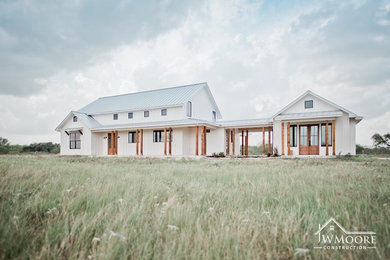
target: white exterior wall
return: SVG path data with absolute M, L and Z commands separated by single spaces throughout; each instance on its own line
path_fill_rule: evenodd
M 64 124 L 63 129 L 79 128 L 83 128 L 81 130 L 83 134 L 80 137 L 80 149 L 70 149 L 70 136 L 65 133 L 65 130 L 61 130 L 60 133 L 61 137 L 60 148 L 60 154 L 63 155 L 91 155 L 91 131 L 82 123 L 80 119 L 79 118 L 77 122 L 73 122 L 73 118 L 71 116 Z
M 206 148 L 207 146 L 206 153 L 208 155 L 213 155 L 211 154 L 216 153 L 218 154 L 222 152 L 225 153 L 225 129 L 223 128 L 218 128 L 216 129 L 210 129 L 210 133 L 207 133 L 206 142 Z
M 338 110 L 338 109 L 319 99 L 309 94 L 303 98 L 298 102 L 293 105 L 281 114 L 299 113 L 310 112 L 314 112 L 333 111 Z M 313 100 L 313 108 L 309 108 L 305 109 L 304 105 L 304 101 L 306 101 L 307 100 Z
M 176 120 L 185 119 L 185 111 L 183 105 L 178 107 L 173 107 L 167 108 L 167 115 L 162 117 L 161 113 L 161 109 L 154 109 L 138 111 L 128 111 L 119 113 L 111 113 L 105 114 L 93 115 L 93 118 L 101 124 L 104 125 L 109 125 L 137 123 L 164 121 Z M 128 119 L 128 112 L 133 112 L 133 119 Z M 144 117 L 144 111 L 149 111 L 149 117 Z M 113 120 L 113 114 L 118 114 L 118 120 Z
M 215 111 L 215 108 L 214 108 L 206 91 L 203 87 L 199 92 L 194 95 L 190 101 L 192 102 L 192 118 L 205 120 L 209 121 L 213 121 L 213 116 L 212 111 Z M 218 114 L 217 117 L 218 119 Z

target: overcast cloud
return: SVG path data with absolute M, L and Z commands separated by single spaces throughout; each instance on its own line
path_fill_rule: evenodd
M 370 136 L 376 132 L 390 132 L 390 1 L 259 1 L 167 1 L 53 1 L 41 2 L 0 0 L 0 106 L 2 113 L 0 124 L 0 136 L 8 138 L 12 143 L 28 143 L 42 141 L 59 142 L 59 134 L 53 130 L 71 110 L 76 110 L 101 96 L 207 81 L 225 119 L 257 118 L 270 116 L 308 89 L 317 93 L 364 117 L 357 127 L 357 143 L 371 145 Z

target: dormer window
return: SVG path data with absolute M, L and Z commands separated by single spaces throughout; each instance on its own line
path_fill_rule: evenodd
M 73 122 L 77 122 L 78 119 L 77 116 L 73 116 Z
M 113 120 L 118 120 L 118 114 L 113 114 Z
M 166 116 L 167 114 L 167 109 L 161 109 L 161 116 Z
M 308 109 L 313 108 L 313 100 L 306 100 L 304 103 L 305 109 Z
M 144 111 L 144 117 L 149 117 L 149 111 Z

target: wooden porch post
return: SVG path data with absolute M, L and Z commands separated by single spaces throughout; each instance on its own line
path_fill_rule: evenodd
M 269 128 L 268 131 L 268 153 L 271 153 L 271 132 Z
M 281 126 L 282 124 L 281 135 L 282 139 L 281 140 L 282 150 L 282 154 L 280 155 L 284 155 L 284 124 L 282 121 L 282 123 Z
M 196 126 L 195 131 L 196 129 L 196 136 L 195 140 L 196 138 L 195 142 L 196 140 L 195 147 L 195 155 L 198 156 L 199 154 L 199 126 Z
M 242 138 L 241 151 L 241 155 L 244 155 L 244 132 L 242 129 L 242 136 L 241 140 Z
M 326 156 L 330 155 L 329 154 L 328 149 L 329 143 L 328 145 L 329 139 L 328 141 L 329 136 L 327 135 L 329 135 L 328 130 L 328 121 L 326 121 L 325 137 L 326 141 Z
M 335 120 L 333 120 L 332 123 L 332 150 L 333 148 L 332 154 L 333 156 L 336 155 L 335 140 Z
M 226 129 L 226 156 L 230 154 L 230 133 L 229 129 Z
M 167 130 L 168 129 L 164 128 L 164 154 L 166 157 L 167 153 Z
M 171 157 L 172 153 L 172 128 L 169 128 L 169 154 Z
M 136 155 L 139 155 L 139 129 L 136 129 Z
M 140 132 L 140 154 L 143 155 L 143 129 L 141 129 Z
M 204 135 L 205 135 L 204 131 L 204 127 L 202 125 L 201 127 L 201 155 L 204 156 Z
M 232 154 L 234 157 L 235 153 L 235 129 L 232 129 Z
M 265 129 L 263 126 L 262 131 L 262 153 L 264 156 L 265 152 Z
M 290 141 L 290 122 L 288 122 L 287 125 L 287 155 L 291 155 L 290 146 L 291 146 Z
M 207 129 L 205 125 L 204 127 L 204 156 L 208 155 L 207 154 Z
M 245 155 L 248 156 L 248 130 L 246 130 L 245 145 Z

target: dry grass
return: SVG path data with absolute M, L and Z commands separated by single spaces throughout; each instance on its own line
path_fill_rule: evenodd
M 373 157 L 359 157 L 336 159 L 274 159 L 252 160 L 213 159 L 190 160 L 67 157 L 48 156 L 0 156 L 0 258 L 46 258 L 151 259 L 216 259 L 227 258 L 232 259 L 341 258 L 380 258 L 385 259 L 390 257 L 390 213 L 389 209 L 390 191 L 390 160 L 377 160 Z M 347 251 L 333 251 L 313 250 L 316 240 L 314 234 L 318 226 L 333 216 L 347 229 L 369 230 L 377 232 L 377 250 Z M 299 255 L 293 255 L 296 248 L 308 248 Z

